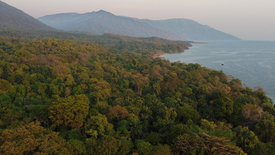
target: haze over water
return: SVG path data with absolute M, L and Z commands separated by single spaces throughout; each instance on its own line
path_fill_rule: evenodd
M 195 44 L 188 50 L 182 53 L 170 54 L 163 55 L 164 58 L 173 62 L 178 61 L 188 63 L 197 63 L 209 68 L 220 70 L 227 74 L 232 75 L 236 78 L 240 79 L 244 85 L 255 89 L 260 87 L 264 89 L 267 95 L 273 99 L 273 103 L 275 100 L 275 42 L 259 41 L 216 41 L 214 42 L 209 42 L 206 44 Z

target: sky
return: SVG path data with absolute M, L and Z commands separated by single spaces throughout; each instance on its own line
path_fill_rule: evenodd
M 119 15 L 139 18 L 154 19 L 181 18 L 186 18 L 194 20 L 204 25 L 207 25 L 222 31 L 236 36 L 246 40 L 271 40 L 275 41 L 275 0 L 1 0 L 23 11 L 36 18 L 46 15 L 59 13 L 70 12 L 84 13 L 88 12 L 97 11 L 102 9 L 109 12 Z

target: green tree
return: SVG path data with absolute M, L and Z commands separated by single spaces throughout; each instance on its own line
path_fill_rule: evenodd
M 266 112 L 266 113 L 263 114 L 263 118 L 260 121 L 259 120 L 255 126 L 255 131 L 260 139 L 264 142 L 273 142 L 274 144 L 275 140 L 275 121 L 274 116 Z
M 234 140 L 238 146 L 240 146 L 245 152 L 249 153 L 253 152 L 253 149 L 259 144 L 259 140 L 257 136 L 255 135 L 253 131 L 249 130 L 248 127 L 244 127 L 238 126 L 238 127 L 234 129 L 234 131 L 236 134 L 234 138 Z
M 194 122 L 198 122 L 200 119 L 200 115 L 196 109 L 195 109 L 191 106 L 187 104 L 183 104 L 185 105 L 178 108 L 177 109 L 177 120 L 180 122 L 186 123 L 188 120 L 192 120 Z
M 105 136 L 98 139 L 92 138 L 90 138 L 86 139 L 86 146 L 88 154 L 92 154 L 109 155 L 118 154 L 119 150 L 121 146 L 121 142 L 113 137 L 111 136 Z
M 148 142 L 141 140 L 137 140 L 136 143 L 137 152 L 142 155 L 149 155 L 153 153 L 153 146 Z
M 53 102 L 52 106 L 50 106 L 49 111 L 49 118 L 52 122 L 52 126 L 54 127 L 61 126 L 65 126 L 69 128 L 81 128 L 83 125 L 84 121 L 88 114 L 89 110 L 89 99 L 84 95 L 77 95 L 75 96 L 70 96 L 66 98 L 58 98 L 57 101 Z
M 99 114 L 95 116 L 91 116 L 87 121 L 85 125 L 85 132 L 88 136 L 96 138 L 99 137 L 101 137 L 109 135 L 113 132 L 113 125 L 109 123 L 106 116 Z
M 153 147 L 153 153 L 151 154 L 158 155 L 173 155 L 173 154 L 169 145 L 159 145 L 161 144 L 158 145 Z
M 91 99 L 92 98 L 96 103 L 100 103 L 98 102 L 103 101 L 107 99 L 110 95 L 111 91 L 109 83 L 103 80 L 98 80 L 94 78 L 93 78 L 89 81 L 91 81 L 91 85 L 90 83 L 89 87 L 91 91 L 89 95 Z
M 214 92 L 211 97 L 213 99 L 209 101 L 210 107 L 213 111 L 212 112 L 213 117 L 217 119 L 230 119 L 230 117 L 233 112 L 233 107 L 234 103 L 231 98 L 227 96 L 223 93 L 219 91 L 218 92 Z

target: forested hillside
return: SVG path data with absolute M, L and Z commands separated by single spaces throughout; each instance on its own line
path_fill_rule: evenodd
M 182 154 L 265 154 L 269 155 L 274 154 L 275 146 L 275 125 L 274 121 L 275 109 L 271 101 L 261 89 L 255 91 L 249 88 L 243 87 L 239 79 L 230 79 L 222 72 L 208 69 L 196 64 L 173 63 L 157 58 L 151 58 L 156 52 L 179 52 L 188 47 L 189 43 L 167 41 L 157 38 L 143 39 L 106 35 L 94 39 L 81 41 L 50 39 L 13 39 L 6 37 L 0 37 L 0 154 L 33 154 L 37 153 L 46 154 L 128 154 L 137 153 L 141 155 L 153 154 L 157 155 Z

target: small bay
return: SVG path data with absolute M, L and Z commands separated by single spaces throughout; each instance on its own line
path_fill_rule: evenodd
M 275 100 L 275 42 L 269 41 L 213 41 L 205 43 L 199 44 L 195 44 L 188 50 L 182 53 L 169 54 L 161 55 L 166 59 L 172 62 L 196 63 L 200 64 L 205 67 L 218 70 L 222 70 L 226 74 L 231 75 L 241 80 L 244 85 L 255 89 L 259 88 L 263 88 L 268 96 L 273 99 L 273 103 Z

